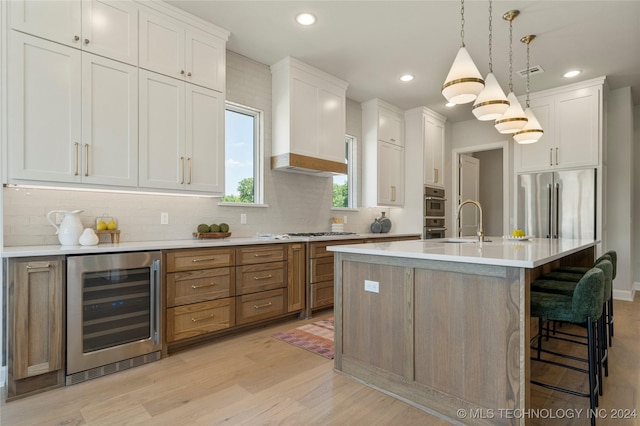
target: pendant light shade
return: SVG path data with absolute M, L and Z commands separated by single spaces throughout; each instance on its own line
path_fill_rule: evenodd
M 530 101 L 529 97 L 530 91 L 530 43 L 537 37 L 534 35 L 528 35 L 521 38 L 521 41 L 527 45 L 527 93 L 525 114 L 528 119 L 527 123 L 522 130 L 518 131 L 513 136 L 515 141 L 520 144 L 528 144 L 537 142 L 543 136 L 543 130 L 541 126 L 530 107 Z
M 489 0 L 489 24 L 488 28 L 489 32 L 488 42 L 489 62 L 489 71 L 485 79 L 485 87 L 475 100 L 472 111 L 477 120 L 486 121 L 494 120 L 502 116 L 509 106 L 509 103 L 504 92 L 498 82 L 493 73 L 492 46 L 493 33 L 492 28 L 492 0 Z
M 461 0 L 461 46 L 458 52 L 442 87 L 442 93 L 449 103 L 456 104 L 465 104 L 475 100 L 484 87 L 484 81 L 478 69 L 465 48 L 464 39 L 464 0 Z
M 458 52 L 441 91 L 443 95 L 449 102 L 456 104 L 465 104 L 475 100 L 484 87 L 484 81 L 478 69 L 471 58 L 465 47 L 461 47 Z
M 527 123 L 522 130 L 515 133 L 513 137 L 516 142 L 520 144 L 528 144 L 537 142 L 543 135 L 543 130 L 537 119 L 530 108 L 526 108 L 524 112 L 528 119 Z
M 528 119 L 525 115 L 521 105 L 513 92 L 511 92 L 506 96 L 510 104 L 507 110 L 500 118 L 495 121 L 495 127 L 501 134 L 512 134 L 522 129 L 527 123 Z
M 475 117 L 479 120 L 484 121 L 495 120 L 501 117 L 506 111 L 510 104 L 504 92 L 497 81 L 493 73 L 489 72 L 486 76 L 484 90 L 480 93 L 474 103 L 472 111 Z

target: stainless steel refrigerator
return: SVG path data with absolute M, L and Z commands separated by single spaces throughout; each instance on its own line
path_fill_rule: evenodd
M 524 230 L 527 235 L 544 238 L 596 239 L 596 169 L 582 169 L 577 170 L 524 174 L 518 176 L 517 198 L 518 202 L 516 227 Z

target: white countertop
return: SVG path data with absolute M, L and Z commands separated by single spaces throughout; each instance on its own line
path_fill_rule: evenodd
M 111 253 L 118 252 L 147 251 L 172 249 L 191 248 L 218 247 L 263 244 L 273 244 L 293 242 L 324 241 L 356 239 L 368 239 L 390 237 L 407 237 L 420 235 L 416 234 L 362 233 L 362 234 L 316 237 L 293 237 L 285 239 L 246 237 L 233 237 L 221 239 L 201 239 L 130 242 L 122 242 L 118 244 L 102 243 L 95 246 L 65 246 L 55 245 L 25 246 L 3 247 L 2 252 L 2 257 L 7 258 L 18 257 L 64 255 Z
M 535 238 L 522 241 L 507 240 L 500 237 L 485 237 L 492 242 L 477 243 L 475 237 L 464 243 L 446 242 L 448 238 L 442 239 L 388 242 L 332 246 L 328 247 L 329 251 L 358 254 L 431 260 L 516 267 L 533 268 L 589 247 L 597 245 L 600 241 L 588 240 L 558 239 Z

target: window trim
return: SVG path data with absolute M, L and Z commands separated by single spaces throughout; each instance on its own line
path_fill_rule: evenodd
M 254 117 L 254 149 L 253 161 L 254 195 L 254 203 L 249 203 L 225 202 L 221 201 L 218 205 L 221 206 L 266 206 L 264 203 L 264 163 L 263 159 L 264 147 L 264 111 L 252 107 L 226 100 L 225 103 L 225 114 L 227 110 L 238 113 L 248 115 Z M 226 131 L 225 133 L 225 181 L 226 179 Z
M 340 207 L 332 206 L 332 210 L 357 210 L 357 181 L 358 183 L 357 174 L 357 145 L 358 137 L 349 134 L 345 134 L 345 141 L 347 153 L 349 160 L 347 164 L 347 176 L 348 194 L 347 207 Z

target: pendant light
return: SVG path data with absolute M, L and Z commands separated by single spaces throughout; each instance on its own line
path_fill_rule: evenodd
M 462 43 L 444 83 L 442 89 L 442 93 L 448 102 L 455 104 L 463 104 L 471 102 L 475 100 L 484 87 L 484 81 L 479 71 L 470 56 L 465 47 L 464 40 L 464 0 L 461 0 L 461 35 Z
M 489 0 L 489 72 L 485 79 L 485 86 L 483 90 L 478 96 L 473 105 L 472 112 L 478 120 L 485 121 L 495 120 L 501 117 L 505 112 L 509 106 L 509 102 L 493 73 L 492 62 L 492 1 Z
M 527 46 L 527 85 L 526 89 L 527 93 L 525 114 L 529 120 L 522 130 L 515 133 L 513 137 L 516 142 L 520 144 L 528 144 L 537 142 L 542 136 L 544 132 L 542 128 L 530 107 L 530 101 L 529 97 L 530 91 L 530 43 L 535 39 L 536 35 L 528 35 L 521 38 L 521 42 L 525 43 Z
M 519 10 L 512 10 L 507 12 L 503 15 L 503 19 L 509 21 L 509 34 L 510 38 L 509 45 L 509 94 L 506 96 L 510 104 L 504 115 L 495 121 L 495 127 L 501 134 L 512 134 L 522 129 L 526 124 L 528 120 L 522 108 L 513 91 L 513 87 L 512 76 L 513 72 L 512 67 L 512 40 L 513 36 L 512 25 L 513 20 L 519 15 Z

